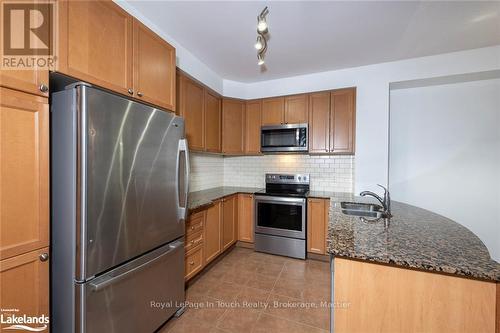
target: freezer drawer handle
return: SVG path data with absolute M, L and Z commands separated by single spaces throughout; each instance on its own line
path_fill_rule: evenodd
M 189 162 L 189 152 L 187 139 L 179 139 L 177 162 L 176 182 L 177 190 L 177 195 L 178 215 L 180 220 L 186 220 L 187 216 L 188 197 L 189 189 L 188 191 L 190 171 Z M 181 152 L 184 152 L 184 156 L 185 160 L 184 163 L 185 173 L 183 181 L 184 181 L 183 188 L 185 193 L 180 193 L 179 185 L 180 179 L 180 165 L 181 161 L 180 160 Z M 181 205 L 181 199 L 183 199 L 183 205 Z
M 159 256 L 152 259 L 138 266 L 119 275 L 111 277 L 110 278 L 100 282 L 89 282 L 92 291 L 97 292 L 102 290 L 108 286 L 116 283 L 127 278 L 136 273 L 142 270 L 148 266 L 170 254 L 180 247 L 183 247 L 184 243 L 181 241 L 177 241 L 170 245 L 169 246 L 170 249 Z

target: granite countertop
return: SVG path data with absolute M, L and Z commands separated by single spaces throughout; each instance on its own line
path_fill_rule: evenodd
M 195 210 L 207 206 L 212 205 L 215 200 L 231 195 L 238 193 L 247 193 L 251 194 L 258 191 L 262 190 L 262 188 L 242 187 L 229 187 L 226 186 L 222 187 L 218 187 L 194 192 L 190 192 L 188 196 L 188 206 L 189 210 Z
M 398 202 L 392 201 L 392 218 L 386 220 L 382 219 L 374 222 L 363 221 L 358 217 L 345 215 L 340 210 L 340 201 L 367 202 L 366 198 L 357 197 L 344 193 L 332 193 L 330 207 L 330 218 L 328 230 L 327 249 L 328 253 L 336 257 L 349 258 L 429 271 L 446 273 L 484 280 L 500 282 L 500 264 L 490 258 L 487 248 L 477 236 L 465 227 L 447 218 L 424 209 Z

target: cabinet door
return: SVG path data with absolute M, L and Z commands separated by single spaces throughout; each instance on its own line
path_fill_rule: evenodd
M 289 124 L 308 123 L 308 96 L 309 95 L 305 94 L 290 96 L 285 97 L 285 123 Z
M 262 100 L 262 125 L 277 125 L 284 124 L 285 121 L 284 116 L 284 109 L 285 105 L 284 101 L 284 97 L 279 97 L 275 98 L 270 98 Z
M 241 241 L 254 243 L 254 204 L 253 195 L 249 194 L 238 194 L 238 240 Z
M 0 261 L 0 308 L 5 309 L 19 309 L 19 313 L 16 313 L 17 316 L 27 315 L 28 316 L 49 316 L 49 260 L 41 261 L 39 256 L 49 254 L 48 248 L 41 249 Z M 10 326 L 10 324 L 1 324 L 0 329 L 3 333 L 5 327 Z M 38 324 L 34 326 L 44 326 Z M 3 314 L 5 319 L 6 314 Z
M 14 89 L 46 97 L 49 95 L 48 89 L 49 85 L 49 78 L 48 80 L 49 73 L 48 69 L 37 69 L 33 70 L 0 70 L 0 86 Z M 42 86 L 47 87 L 47 91 L 43 92 Z
M 206 89 L 205 90 L 204 106 L 205 128 L 205 141 L 206 151 L 213 152 L 221 152 L 221 98 L 217 95 Z
M 261 124 L 262 104 L 260 99 L 255 101 L 249 101 L 246 103 L 245 130 L 245 154 L 261 154 L 260 150 Z
M 204 109 L 204 87 L 184 76 L 181 76 L 179 80 L 180 84 L 179 88 L 180 90 L 180 115 L 185 119 L 185 133 L 189 146 L 190 150 L 205 151 L 205 129 L 204 122 L 205 124 Z
M 207 264 L 217 257 L 222 251 L 221 231 L 222 217 L 221 211 L 222 205 L 222 201 L 216 201 L 214 205 L 208 208 L 206 212 L 205 235 L 205 247 L 204 251 L 205 259 L 205 263 Z
M 244 154 L 244 136 L 245 108 L 245 104 L 243 101 L 232 99 L 228 99 L 224 98 L 223 101 L 222 115 L 223 119 L 222 124 L 223 127 L 222 132 L 222 152 L 225 154 Z
M 132 32 L 133 18 L 112 1 L 59 1 L 59 60 L 57 64 L 57 70 L 63 73 L 74 77 L 127 95 L 129 89 L 133 89 L 132 74 L 132 45 L 133 41 Z
M 47 98 L 19 92 L 4 88 L 0 88 L 0 205 L 1 209 L 0 226 L 0 259 L 11 257 L 37 249 L 48 246 L 49 240 L 49 118 L 49 110 Z
M 330 120 L 329 121 L 330 114 L 330 92 L 324 92 L 322 93 L 314 93 L 310 94 L 309 99 L 310 106 L 309 109 L 309 153 L 329 153 L 329 134 Z
M 134 40 L 133 53 L 134 59 L 133 72 L 135 97 L 158 106 L 165 108 L 168 110 L 175 111 L 175 83 L 176 65 L 175 48 L 169 44 L 160 37 L 138 21 L 134 19 L 133 30 Z
M 308 201 L 307 213 L 308 217 L 307 221 L 308 225 L 307 247 L 307 251 L 312 253 L 324 255 L 326 248 L 326 241 L 328 221 L 329 200 L 323 199 L 310 198 Z
M 330 151 L 334 153 L 353 154 L 354 152 L 355 136 L 355 96 L 356 92 L 355 88 L 351 88 L 347 89 L 342 89 L 331 92 L 330 143 Z
M 222 239 L 222 250 L 224 251 L 236 242 L 237 236 L 237 222 L 238 216 L 237 201 L 237 197 L 238 196 L 235 195 L 222 199 L 223 222 Z

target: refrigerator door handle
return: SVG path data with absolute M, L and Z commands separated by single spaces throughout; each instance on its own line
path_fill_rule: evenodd
M 160 259 L 173 253 L 175 250 L 184 245 L 184 242 L 180 241 L 176 241 L 169 245 L 169 250 L 168 250 L 160 255 L 149 260 L 129 270 L 118 275 L 109 277 L 110 278 L 104 280 L 97 278 L 99 281 L 95 282 L 93 281 L 88 284 L 93 292 L 98 292 L 106 287 L 116 283 L 125 279 L 149 266 Z
M 189 183 L 190 170 L 189 163 L 189 152 L 187 139 L 184 138 L 179 140 L 177 160 L 176 184 L 177 188 L 177 200 L 178 212 L 179 220 L 186 220 L 187 216 L 188 208 L 188 197 L 189 189 L 188 191 Z M 180 166 L 181 160 L 180 160 L 182 151 L 184 154 L 184 172 L 182 173 L 184 178 L 183 181 L 183 187 L 184 193 L 180 193 L 180 181 L 181 183 L 180 177 L 181 173 Z

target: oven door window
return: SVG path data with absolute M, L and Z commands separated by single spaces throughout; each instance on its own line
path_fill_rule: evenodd
M 282 129 L 266 130 L 262 130 L 262 147 L 272 148 L 275 147 L 277 148 L 282 147 L 293 147 L 298 146 L 298 142 L 301 139 L 296 136 L 298 131 L 295 127 L 290 129 Z
M 297 231 L 302 232 L 302 211 L 303 207 L 299 205 L 295 205 L 276 203 L 270 203 L 258 202 L 258 227 L 266 227 L 287 230 Z

